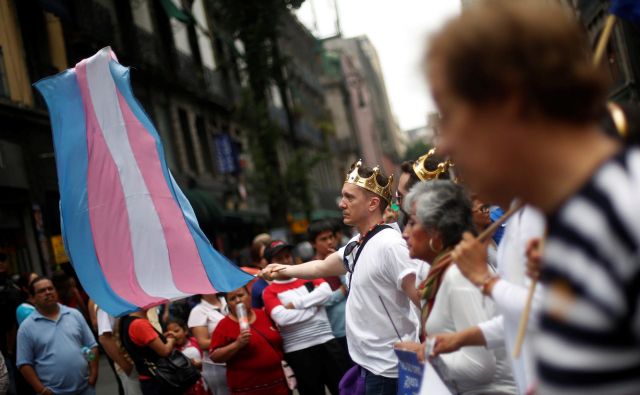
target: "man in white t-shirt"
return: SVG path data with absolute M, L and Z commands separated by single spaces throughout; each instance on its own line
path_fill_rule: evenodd
M 138 378 L 138 374 L 131 360 L 126 358 L 121 349 L 117 344 L 113 333 L 113 329 L 115 325 L 115 318 L 98 307 L 96 314 L 97 314 L 97 320 L 99 341 L 105 352 L 114 362 L 118 376 L 122 384 L 125 395 L 142 395 Z
M 417 321 L 411 311 L 411 303 L 418 305 L 419 301 L 414 285 L 416 265 L 410 258 L 406 244 L 398 231 L 383 225 L 382 215 L 391 198 L 392 177 L 387 178 L 381 175 L 377 167 L 373 169 L 364 167 L 359 160 L 350 170 L 343 186 L 340 206 L 345 224 L 356 227 L 359 233 L 344 247 L 322 260 L 291 266 L 270 264 L 260 274 L 268 278 L 292 277 L 308 279 L 347 274 L 350 288 L 346 309 L 346 330 L 350 357 L 362 368 L 366 394 L 395 394 L 398 374 L 397 367 L 398 361 L 393 349 L 393 344 L 401 340 L 417 339 Z

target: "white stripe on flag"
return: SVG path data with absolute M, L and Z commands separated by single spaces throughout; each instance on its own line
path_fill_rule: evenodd
M 188 296 L 177 289 L 173 281 L 167 246 L 161 222 L 143 178 L 130 145 L 124 120 L 118 101 L 116 87 L 109 66 L 110 59 L 109 49 L 105 48 L 88 60 L 86 66 L 89 89 L 95 113 L 106 143 L 118 169 L 127 207 L 136 277 L 141 287 L 148 295 L 170 299 Z

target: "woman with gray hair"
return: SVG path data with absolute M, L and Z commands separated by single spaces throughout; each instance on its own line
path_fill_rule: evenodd
M 450 181 L 436 180 L 417 183 L 405 198 L 404 209 L 409 215 L 409 220 L 403 232 L 411 257 L 422 260 L 424 265 L 430 265 L 426 278 L 419 278 L 418 291 L 422 298 L 421 330 L 422 338 L 440 333 L 457 332 L 485 321 L 495 315 L 494 306 L 490 300 L 484 300 L 479 290 L 463 276 L 455 264 L 443 257 L 461 241 L 464 232 L 474 232 L 471 201 L 462 187 Z M 482 347 L 465 347 L 456 352 L 439 356 L 437 364 L 443 379 L 454 392 L 461 394 L 515 394 L 516 390 L 504 349 L 495 352 Z

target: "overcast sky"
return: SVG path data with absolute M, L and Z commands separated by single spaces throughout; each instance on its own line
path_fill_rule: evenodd
M 427 112 L 435 110 L 429 92 L 419 68 L 420 60 L 428 34 L 436 29 L 450 17 L 460 12 L 460 0 L 337 0 L 343 36 L 348 38 L 360 35 L 367 35 L 377 50 L 383 70 L 385 81 L 393 112 L 397 117 L 402 131 L 425 125 Z M 335 34 L 335 15 L 333 0 L 307 0 L 297 13 L 299 19 L 319 38 Z M 314 29 L 312 7 L 316 9 L 318 30 Z

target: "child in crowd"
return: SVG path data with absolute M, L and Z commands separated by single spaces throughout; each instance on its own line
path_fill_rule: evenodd
M 176 349 L 182 352 L 198 369 L 202 369 L 202 360 L 203 356 L 202 352 L 199 348 L 196 339 L 189 335 L 188 327 L 185 322 L 179 319 L 172 319 L 167 326 L 167 330 L 173 333 L 176 340 L 175 345 Z M 184 395 L 208 395 L 209 393 L 205 387 L 204 381 L 201 377 L 197 383 L 192 386 Z

